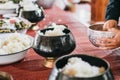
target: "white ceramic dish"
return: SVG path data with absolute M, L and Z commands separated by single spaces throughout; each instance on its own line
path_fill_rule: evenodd
M 28 49 L 25 50 L 17 53 L 15 53 L 4 55 L 0 55 L 0 65 L 5 65 L 9 64 L 22 60 L 25 56 L 26 52 L 27 54 Z
M 15 17 L 17 16 L 16 12 L 15 14 L 11 13 L 13 14 L 3 14 L 2 17 L 4 18 Z
M 0 9 L 0 14 L 5 14 L 12 13 L 16 13 L 16 9 Z
M 4 39 L 10 35 L 16 34 L 21 35 L 27 35 L 30 40 L 30 46 L 23 50 L 18 52 L 7 54 L 0 54 L 0 65 L 4 65 L 9 64 L 22 60 L 25 56 L 31 47 L 32 47 L 33 43 L 33 37 L 30 36 L 26 34 L 14 33 L 6 33 L 4 34 L 0 34 L 0 38 L 1 40 Z M 13 42 L 13 44 L 14 44 L 14 43 Z
M 0 14 L 7 14 L 12 13 L 16 13 L 16 11 L 18 8 L 18 4 L 15 4 L 11 1 L 9 1 L 5 3 L 0 3 Z
M 95 46 L 100 48 L 101 49 L 105 49 L 105 48 L 98 45 L 97 42 L 99 39 L 104 38 L 113 38 L 115 34 L 113 32 L 107 31 L 103 31 L 103 24 L 95 24 L 91 25 L 88 29 L 88 37 L 91 43 Z

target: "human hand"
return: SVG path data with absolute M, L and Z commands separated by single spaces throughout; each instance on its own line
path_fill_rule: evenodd
M 103 30 L 107 31 L 108 29 L 113 28 L 117 28 L 118 29 L 117 25 L 118 27 L 117 22 L 116 20 L 109 20 L 105 22 L 103 26 Z
M 104 47 L 104 49 L 112 49 L 120 47 L 120 30 L 118 29 L 112 28 L 108 30 L 115 33 L 115 36 L 112 38 L 103 38 L 98 40 L 97 44 L 102 47 Z

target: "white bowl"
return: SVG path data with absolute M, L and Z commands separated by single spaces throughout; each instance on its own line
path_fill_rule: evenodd
M 22 60 L 25 56 L 29 49 L 26 49 L 26 50 L 15 53 L 3 55 L 0 55 L 0 65 L 5 65 L 9 64 Z
M 10 1 L 9 1 L 5 3 L 0 3 L 0 14 L 7 14 L 12 13 L 16 13 L 16 11 L 18 8 L 18 4 L 15 4 Z
M 104 47 L 100 47 L 97 43 L 98 40 L 102 38 L 112 38 L 116 35 L 112 32 L 108 31 L 103 31 L 103 24 L 95 24 L 91 25 L 88 29 L 88 37 L 90 41 L 93 45 L 102 49 L 103 48 L 104 50 Z
M 0 9 L 0 14 L 5 14 L 12 13 L 16 13 L 16 9 Z
M 7 33 L 3 34 L 0 34 L 0 38 L 1 40 L 4 39 L 9 36 L 11 35 L 18 34 L 18 36 L 23 35 L 29 36 L 28 37 L 30 40 L 30 45 L 25 49 L 21 51 L 7 54 L 0 54 L 0 65 L 4 65 L 9 64 L 22 60 L 25 56 L 31 47 L 32 47 L 33 43 L 33 37 L 30 36 L 26 34 L 14 33 Z M 1 38 L 2 38 L 3 39 L 1 39 Z M 13 44 L 14 44 L 14 43 L 13 42 Z
M 16 13 L 17 7 L 16 8 L 12 7 L 14 8 L 5 8 L 1 6 L 1 5 L 0 3 L 1 8 L 0 6 L 0 14 L 11 14 Z

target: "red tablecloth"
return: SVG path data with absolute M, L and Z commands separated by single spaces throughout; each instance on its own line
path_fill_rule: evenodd
M 45 10 L 45 16 L 46 16 L 44 20 L 39 22 L 38 24 L 41 30 L 45 25 L 47 25 L 53 22 L 61 24 L 66 24 L 72 32 L 75 38 L 76 42 L 77 45 L 75 49 L 71 54 L 86 54 L 101 57 L 99 58 L 103 58 L 109 61 L 111 65 L 111 68 L 115 77 L 115 80 L 120 80 L 120 57 L 117 53 L 119 52 L 114 52 L 111 54 L 108 53 L 110 52 L 103 50 L 101 50 L 93 46 L 89 41 L 87 35 L 87 28 L 86 26 L 82 24 L 72 16 L 72 13 L 66 12 L 60 9 L 55 6 L 53 8 Z M 0 71 L 5 71 L 13 75 L 14 80 L 48 80 L 48 78 L 52 69 L 45 68 L 42 64 L 44 58 L 36 54 L 33 50 L 34 49 L 30 49 L 30 50 L 27 54 L 24 59 L 16 63 L 8 65 L 2 66 L 0 66 Z M 34 36 L 35 36 L 35 31 L 29 30 L 28 33 L 29 35 Z

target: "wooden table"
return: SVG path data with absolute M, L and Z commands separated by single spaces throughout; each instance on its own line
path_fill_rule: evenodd
M 55 6 L 51 9 L 49 9 L 45 10 L 45 12 L 46 18 L 42 21 L 37 24 L 40 26 L 40 30 L 41 29 L 46 25 L 47 25 L 52 22 L 63 24 L 69 25 L 68 26 L 69 28 L 72 32 L 75 38 L 76 42 L 77 45 L 75 49 L 71 54 L 86 54 L 101 57 L 99 58 L 103 58 L 109 61 L 111 66 L 111 68 L 115 77 L 115 80 L 120 80 L 120 53 L 118 56 L 117 52 L 114 52 L 110 54 L 108 54 L 108 52 L 104 50 L 101 50 L 93 46 L 89 41 L 87 35 L 87 27 L 82 24 L 73 17 L 72 18 L 72 14 L 68 12 L 65 12 Z M 5 71 L 13 75 L 14 80 L 48 80 L 48 78 L 52 69 L 45 68 L 42 64 L 44 58 L 36 54 L 33 49 L 30 49 L 30 50 L 27 54 L 24 59 L 20 61 L 9 65 L 1 66 L 0 67 L 0 71 Z M 28 34 L 34 37 L 35 35 L 35 31 L 30 30 L 29 29 Z

